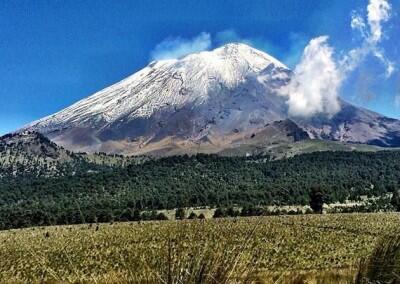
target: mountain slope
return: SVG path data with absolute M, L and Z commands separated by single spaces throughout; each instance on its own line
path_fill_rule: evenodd
M 75 159 L 75 155 L 52 142 L 41 134 L 34 132 L 24 131 L 24 132 L 5 135 L 0 138 L 0 177 L 4 175 L 31 174 L 37 175 L 46 174 L 57 174 L 62 170 L 60 165 L 65 165 L 70 163 Z
M 331 118 L 321 116 L 317 116 L 307 120 L 298 119 L 297 123 L 307 130 L 311 137 L 313 138 L 346 142 L 358 143 L 374 145 L 384 147 L 396 147 L 400 146 L 400 124 L 399 120 L 386 117 L 366 109 L 356 107 L 341 100 L 341 111 Z
M 25 129 L 38 131 L 65 148 L 76 151 L 117 153 L 138 155 L 142 154 L 163 155 L 198 152 L 217 153 L 241 149 L 258 141 L 260 145 L 275 143 L 274 135 L 270 135 L 271 123 L 289 119 L 285 98 L 277 94 L 277 90 L 289 82 L 292 73 L 286 66 L 267 54 L 243 44 L 228 44 L 214 50 L 191 54 L 181 59 L 167 60 L 153 62 L 135 74 L 57 113 L 30 124 Z M 387 146 L 400 146 L 400 122 L 354 106 L 341 100 L 342 110 L 332 118 L 322 116 L 309 119 L 291 118 L 292 122 L 307 132 L 307 138 L 312 138 Z M 286 136 L 285 130 L 281 129 L 280 136 Z M 253 137 L 263 137 L 262 141 Z
M 0 137 L 0 178 L 12 176 L 46 176 L 56 176 L 73 175 L 77 172 L 82 172 L 104 170 L 110 168 L 121 168 L 129 164 L 138 163 L 145 160 L 144 158 L 132 158 L 113 155 L 107 155 L 99 153 L 92 154 L 80 153 L 74 153 L 59 146 L 38 132 L 24 131 L 18 133 L 8 134 Z

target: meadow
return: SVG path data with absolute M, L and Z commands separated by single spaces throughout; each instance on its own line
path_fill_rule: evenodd
M 0 278 L 2 283 L 215 283 L 352 283 L 360 261 L 370 255 L 376 243 L 383 235 L 396 232 L 400 219 L 400 214 L 392 213 L 376 213 L 372 214 L 340 214 L 250 217 L 197 220 L 135 222 L 42 227 L 0 231 Z

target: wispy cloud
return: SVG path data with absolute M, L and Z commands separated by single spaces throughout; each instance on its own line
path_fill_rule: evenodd
M 242 36 L 233 29 L 227 29 L 218 32 L 212 36 L 207 32 L 203 32 L 196 36 L 190 39 L 179 37 L 170 37 L 165 39 L 161 42 L 151 51 L 150 58 L 152 60 L 174 59 L 179 58 L 191 53 L 208 50 L 213 46 L 220 46 L 228 43 L 237 42 L 244 43 L 269 53 L 274 54 L 277 48 L 268 41 L 261 37 L 247 38 Z
M 368 23 L 370 27 L 370 35 L 369 40 L 376 43 L 380 41 L 382 37 L 382 23 L 388 21 L 390 17 L 391 6 L 387 0 L 370 0 L 369 4 L 367 8 L 368 14 Z
M 340 110 L 340 105 L 337 94 L 342 82 L 343 78 L 337 66 L 333 57 L 333 48 L 327 44 L 328 36 L 322 36 L 311 40 L 306 47 L 300 62 L 296 67 L 294 71 L 294 75 L 289 84 L 284 87 L 280 90 L 281 94 L 288 97 L 289 114 L 293 116 L 298 116 L 309 117 L 319 113 L 324 113 L 329 115 L 333 115 Z
M 377 58 L 385 67 L 387 77 L 391 76 L 395 69 L 395 65 L 386 57 L 383 49 L 378 46 L 384 36 L 383 27 L 382 25 L 390 19 L 391 11 L 391 4 L 386 0 L 370 0 L 366 10 L 367 10 L 366 16 L 361 15 L 359 12 L 353 11 L 351 25 L 352 29 L 360 32 L 363 42 L 361 46 L 350 51 L 347 56 L 344 57 L 341 64 L 346 71 L 353 71 L 367 56 L 371 54 Z
M 385 56 L 384 50 L 380 47 L 380 43 L 385 36 L 383 24 L 390 20 L 392 8 L 388 0 L 369 0 L 367 7 L 362 11 L 353 11 L 350 24 L 352 29 L 359 32 L 362 40 L 359 46 L 347 52 L 340 52 L 341 58 L 335 57 L 334 50 L 328 43 L 328 36 L 322 36 L 312 39 L 304 49 L 300 61 L 297 65 L 291 63 L 299 57 L 300 47 L 305 45 L 304 39 L 300 42 L 296 36 L 295 42 L 299 42 L 294 50 L 296 51 L 295 56 L 289 58 L 291 65 L 295 65 L 293 78 L 290 83 L 282 88 L 279 93 L 286 97 L 290 115 L 309 117 L 320 113 L 332 116 L 340 110 L 339 93 L 341 86 L 351 72 L 357 68 L 367 56 L 371 55 L 378 59 L 385 67 L 387 78 L 395 71 L 395 64 Z M 245 38 L 232 29 L 228 29 L 219 32 L 212 38 L 209 33 L 204 32 L 190 39 L 178 37 L 166 39 L 156 46 L 151 53 L 151 59 L 156 60 L 178 58 L 191 53 L 210 49 L 212 45 L 220 45 L 231 42 L 242 42 L 263 50 L 274 55 L 277 48 L 262 38 Z M 396 103 L 400 103 L 400 98 L 396 99 Z
M 190 39 L 186 39 L 181 37 L 171 37 L 164 40 L 155 47 L 151 54 L 151 60 L 158 60 L 173 59 L 182 57 L 188 54 L 203 51 L 211 48 L 211 34 L 203 32 L 198 35 Z
M 338 94 L 343 82 L 347 77 L 351 71 L 358 67 L 363 60 L 370 54 L 374 56 L 384 64 L 386 71 L 386 76 L 389 78 L 395 69 L 393 62 L 386 58 L 384 51 L 379 45 L 384 35 L 382 24 L 390 19 L 391 6 L 387 0 L 370 0 L 367 9 L 366 17 L 357 12 L 352 12 L 351 28 L 360 32 L 360 34 L 363 40 L 360 46 L 349 51 L 341 58 L 335 61 L 333 48 L 328 45 L 328 36 L 322 36 L 312 39 L 306 47 L 300 61 L 294 69 L 294 74 L 291 82 L 280 90 L 280 94 L 286 96 L 290 115 L 308 117 L 321 113 L 331 116 L 340 110 L 339 96 Z

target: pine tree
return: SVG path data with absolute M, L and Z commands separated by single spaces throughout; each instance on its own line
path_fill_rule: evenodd
M 321 214 L 322 214 L 323 208 L 324 199 L 324 195 L 322 191 L 319 187 L 313 187 L 310 194 L 310 206 L 314 212 L 314 213 Z

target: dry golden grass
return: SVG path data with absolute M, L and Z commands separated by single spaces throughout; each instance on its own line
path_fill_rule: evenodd
M 383 234 L 395 231 L 400 221 L 400 214 L 337 214 L 327 215 L 281 216 L 231 219 L 151 222 L 46 227 L 4 231 L 0 232 L 0 278 L 2 283 L 193 283 L 234 283 L 238 282 L 277 283 L 352 283 L 359 259 L 367 257 L 372 251 L 378 238 Z
M 400 231 L 398 233 L 382 237 L 377 244 L 372 254 L 366 259 L 362 259 L 355 283 L 358 284 L 383 283 L 400 284 Z

